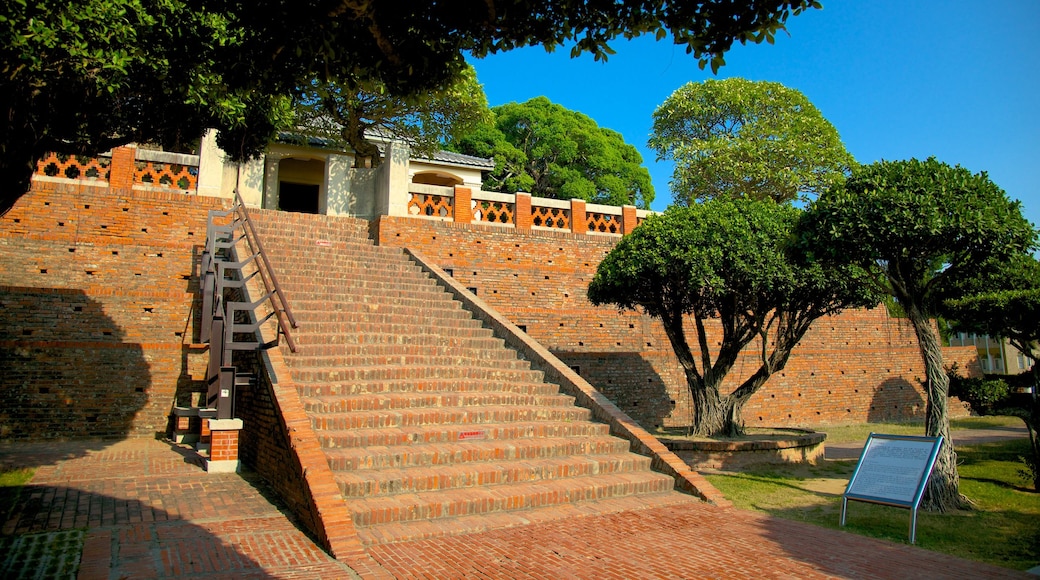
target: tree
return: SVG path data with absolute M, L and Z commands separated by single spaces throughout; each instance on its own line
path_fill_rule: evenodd
M 525 169 L 527 155 L 507 140 L 505 135 L 491 122 L 479 126 L 448 143 L 447 148 L 458 152 L 494 160 L 494 170 L 484 176 L 482 187 L 487 190 L 509 193 L 530 192 L 534 189 L 535 181 Z
M 1004 259 L 990 259 L 969 275 L 954 281 L 942 290 L 943 295 L 949 297 L 943 301 L 941 312 L 951 324 L 951 331 L 968 332 L 1006 338 L 1018 350 L 1035 362 L 1040 348 L 1040 262 L 1029 253 L 1020 253 Z
M 687 84 L 674 92 L 653 114 L 653 126 L 649 146 L 658 153 L 658 160 L 673 160 L 675 164 L 671 186 L 675 203 L 687 205 L 702 200 L 726 196 L 742 196 L 786 202 L 822 192 L 842 181 L 854 161 L 843 145 L 836 130 L 801 92 L 773 82 L 756 82 L 738 78 Z
M 209 125 L 221 129 L 220 143 L 234 157 L 254 155 L 289 118 L 285 96 L 311 80 L 333 81 L 352 90 L 369 81 L 381 82 L 392 94 L 404 95 L 447 85 L 465 69 L 464 53 L 480 56 L 538 43 L 548 50 L 571 43 L 573 55 L 588 52 L 602 59 L 612 52 L 608 43 L 619 36 L 656 35 L 659 39 L 667 36 L 716 70 L 733 42 L 770 42 L 789 16 L 820 5 L 813 0 L 691 3 L 669 0 L 649 5 L 631 0 L 601 5 L 551 0 L 510 0 L 461 4 L 410 3 L 405 10 L 396 2 L 287 2 L 267 0 L 246 3 L 205 0 L 88 0 L 72 3 L 49 0 L 11 0 L 0 4 L 0 110 L 6 121 L 0 136 L 0 212 L 4 212 L 27 190 L 36 162 L 47 150 L 92 155 L 113 146 L 134 141 L 166 141 L 177 135 L 190 142 Z
M 977 397 L 967 397 L 975 411 L 982 413 L 1014 416 L 1023 420 L 1028 430 L 1032 453 L 1031 461 L 1027 461 L 1032 473 L 1034 488 L 1040 492 L 1040 401 L 1035 393 L 1040 384 L 1040 367 L 1037 363 L 1037 354 L 1040 350 L 1040 262 L 1031 255 L 1022 253 L 1003 260 L 990 260 L 946 293 L 960 297 L 948 299 L 943 303 L 943 314 L 952 322 L 952 330 L 1007 338 L 1010 343 L 1033 362 L 1028 384 L 1034 389 L 1033 397 L 1000 397 L 995 400 L 979 401 Z
M 802 240 L 812 254 L 841 262 L 851 262 L 875 273 L 874 282 L 880 290 L 891 295 L 902 307 L 915 331 L 926 370 L 925 389 L 927 396 L 925 427 L 927 436 L 943 436 L 945 440 L 925 492 L 925 509 L 944 511 L 965 505 L 959 491 L 955 452 L 951 441 L 947 408 L 948 378 L 944 370 L 941 346 L 932 319 L 939 312 L 944 289 L 973 272 L 988 260 L 1008 258 L 1033 246 L 1036 236 L 1030 224 L 1022 217 L 1018 202 L 1012 202 L 984 173 L 974 174 L 959 166 L 951 167 L 932 158 L 922 161 L 879 162 L 854 170 L 844 187 L 826 192 L 809 207 Z
M 238 143 L 229 150 L 256 149 L 256 144 L 240 141 L 252 132 L 259 132 L 265 141 L 272 125 L 285 110 L 280 99 L 269 93 L 232 92 L 212 71 L 211 59 L 218 43 L 228 40 L 227 21 L 210 15 L 193 13 L 174 2 L 143 0 L 90 0 L 74 3 L 45 0 L 14 0 L 0 4 L 0 113 L 6 121 L 0 128 L 0 213 L 4 213 L 27 188 L 37 160 L 49 151 L 91 155 L 128 142 L 143 141 L 176 147 L 198 140 L 205 126 L 238 131 L 232 136 Z
M 294 109 L 296 124 L 308 133 L 331 138 L 343 142 L 355 151 L 355 166 L 379 166 L 381 158 L 377 145 L 369 139 L 374 135 L 403 141 L 409 144 L 413 153 L 430 157 L 455 135 L 469 131 L 491 118 L 486 97 L 473 68 L 468 66 L 453 84 L 426 93 L 398 96 L 389 92 L 384 84 L 374 81 L 362 83 L 359 88 L 351 89 L 330 81 L 315 80 L 299 92 Z
M 743 432 L 741 408 L 772 374 L 784 368 L 791 352 L 817 318 L 851 307 L 876 305 L 879 299 L 863 281 L 863 272 L 848 266 L 829 266 L 809 258 L 791 243 L 802 210 L 768 200 L 718 198 L 689 206 L 672 206 L 662 215 L 651 216 L 631 234 L 623 238 L 600 264 L 588 290 L 588 299 L 595 305 L 612 304 L 624 310 L 640 308 L 649 316 L 660 319 L 685 376 L 694 404 L 693 433 L 700 435 L 733 434 Z M 721 393 L 723 381 L 745 348 L 757 339 L 760 367 L 727 396 Z M 722 338 L 716 353 L 712 342 L 721 338 L 710 335 L 707 327 L 710 319 L 717 319 Z M 695 356 L 686 337 L 687 320 L 693 324 L 698 349 Z
M 635 205 L 648 209 L 655 196 L 648 170 L 642 166 L 642 157 L 632 145 L 627 144 L 618 132 L 599 127 L 591 118 L 553 103 L 544 97 L 538 97 L 521 104 L 511 103 L 493 108 L 494 126 L 461 138 L 453 146 L 462 153 L 486 156 L 490 153 L 496 160 L 496 168 L 488 178 L 489 188 L 498 186 L 508 193 L 525 190 L 518 187 L 530 183 L 528 192 L 540 197 L 560 199 L 578 199 L 610 205 Z

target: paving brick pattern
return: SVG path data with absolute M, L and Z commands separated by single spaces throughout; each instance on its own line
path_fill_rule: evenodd
M 1 529 L 4 536 L 87 528 L 79 579 L 165 578 L 357 578 L 353 571 L 321 550 L 282 510 L 263 484 L 254 476 L 231 474 L 209 474 L 202 470 L 189 451 L 155 440 L 136 439 L 119 442 L 23 443 L 0 445 L 0 465 L 6 467 L 37 466 L 37 472 Z
M 967 561 L 905 545 L 891 543 L 738 510 L 700 503 L 564 520 L 472 535 L 370 547 L 370 554 L 397 578 L 626 579 L 729 578 L 844 578 L 939 579 L 1032 578 L 1027 574 Z
M 545 510 L 527 511 L 526 525 L 468 534 L 370 546 L 367 558 L 352 558 L 352 569 L 328 556 L 288 518 L 253 475 L 205 474 L 182 449 L 155 440 L 131 440 L 120 442 L 0 443 L 0 467 L 38 466 L 38 471 L 2 528 L 4 535 L 86 528 L 79 579 L 161 578 L 433 578 L 574 579 L 695 578 L 1033 578 L 1025 574 L 971 562 L 903 545 L 692 501 L 657 507 L 650 501 L 625 505 L 625 510 L 607 514 L 573 505 L 560 506 L 555 514 Z

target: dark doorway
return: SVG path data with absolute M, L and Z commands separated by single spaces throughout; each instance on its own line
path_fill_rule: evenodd
M 312 184 L 284 182 L 280 182 L 279 197 L 279 207 L 282 211 L 315 214 L 319 213 L 319 185 Z

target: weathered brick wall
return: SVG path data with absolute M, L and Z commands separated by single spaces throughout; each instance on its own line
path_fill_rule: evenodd
M 192 380 L 189 345 L 196 335 L 191 311 L 198 287 L 194 269 L 204 239 L 207 210 L 223 208 L 223 199 L 187 197 L 180 193 L 137 192 L 74 183 L 35 182 L 32 189 L 0 221 L 0 438 L 51 438 L 145 436 L 166 430 L 167 416 L 179 390 L 182 397 L 200 386 Z
M 520 326 L 588 380 L 646 428 L 687 424 L 691 405 L 684 378 L 660 324 L 648 317 L 607 307 L 592 307 L 584 294 L 600 260 L 611 250 L 618 238 L 549 231 L 526 231 L 488 225 L 472 225 L 415 218 L 381 217 L 372 227 L 379 244 L 416 248 Z M 884 420 L 902 420 L 923 417 L 925 397 L 920 383 L 924 370 L 913 332 L 906 321 L 890 318 L 883 309 L 853 311 L 819 320 L 796 349 L 785 370 L 775 375 L 748 403 L 743 414 L 748 425 L 811 425 Z M 751 351 L 737 363 L 725 385 L 730 388 L 758 368 Z M 959 361 L 961 368 L 977 368 L 973 348 L 948 348 L 947 359 Z M 954 403 L 950 409 L 955 416 L 967 413 L 963 406 Z

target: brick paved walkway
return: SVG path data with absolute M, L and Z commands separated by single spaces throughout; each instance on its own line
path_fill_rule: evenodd
M 280 511 L 263 486 L 252 476 L 208 475 L 175 448 L 159 441 L 135 440 L 116 443 L 0 444 L 0 467 L 27 465 L 39 467 L 35 477 L 1 530 L 4 535 L 87 527 L 80 578 L 358 578 L 350 568 L 328 557 Z M 432 578 L 603 578 L 1036 578 L 1025 574 L 975 563 L 895 543 L 880 541 L 728 508 L 691 503 L 679 506 L 561 520 L 477 534 L 372 547 L 361 577 Z
M 31 533 L 87 527 L 79 579 L 216 578 L 357 578 L 350 569 L 321 550 L 282 513 L 265 488 L 254 477 L 231 474 L 208 474 L 191 461 L 189 454 L 160 441 L 138 439 L 119 442 L 48 444 L 9 444 L 0 446 L 0 464 L 4 467 L 37 466 L 37 472 L 2 528 L 3 535 Z

